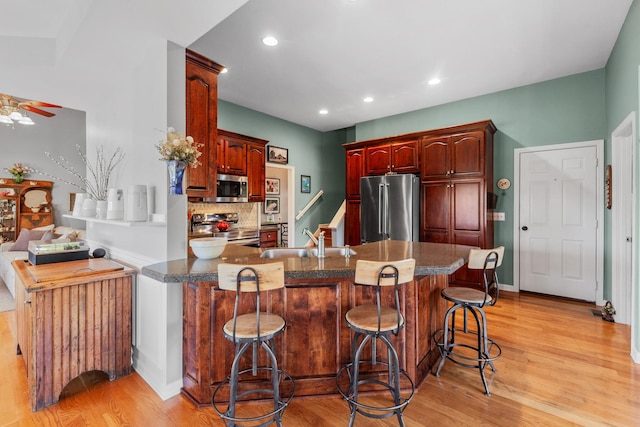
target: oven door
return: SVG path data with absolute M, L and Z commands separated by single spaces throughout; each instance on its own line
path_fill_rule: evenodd
M 228 240 L 228 244 L 240 245 L 252 247 L 260 247 L 260 241 L 259 237 L 257 238 L 243 238 L 231 240 Z

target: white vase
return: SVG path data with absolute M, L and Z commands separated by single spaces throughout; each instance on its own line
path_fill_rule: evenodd
M 99 219 L 105 219 L 107 218 L 107 214 L 108 202 L 105 200 L 98 200 L 96 203 L 96 217 Z
M 110 188 L 108 191 L 107 206 L 107 214 L 106 218 L 112 220 L 122 220 L 124 217 L 124 201 L 123 190 L 121 189 Z
M 89 197 L 83 200 L 81 215 L 82 217 L 91 218 L 95 218 L 96 216 L 96 204 L 97 202 Z
M 76 193 L 75 198 L 72 215 L 75 216 L 81 216 L 82 214 L 82 209 L 84 200 L 87 195 L 84 193 Z

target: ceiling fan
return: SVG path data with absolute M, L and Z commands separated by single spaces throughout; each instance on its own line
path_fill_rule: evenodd
M 18 123 L 26 125 L 32 125 L 35 123 L 27 116 L 22 114 L 20 110 L 28 111 L 37 114 L 47 117 L 53 117 L 55 114 L 37 107 L 54 108 L 61 108 L 61 106 L 43 102 L 30 100 L 20 100 L 10 95 L 0 93 L 0 123 L 11 124 L 17 121 Z

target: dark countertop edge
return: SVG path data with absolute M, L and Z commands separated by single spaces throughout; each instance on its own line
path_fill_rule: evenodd
M 173 273 L 167 272 L 167 263 L 160 263 L 142 267 L 141 274 L 162 283 L 180 283 L 217 282 L 218 278 L 217 271 L 199 272 L 187 272 Z M 285 279 L 319 279 L 346 278 L 354 276 L 354 268 L 340 268 L 338 269 L 308 270 L 303 270 L 285 271 Z M 459 258 L 448 265 L 441 265 L 435 266 L 421 265 L 418 261 L 415 268 L 415 276 L 442 275 L 450 275 L 466 263 L 466 258 Z M 472 248 L 468 246 L 454 245 L 446 245 L 449 246 L 459 246 L 462 248 Z M 188 264 L 188 259 L 183 260 Z

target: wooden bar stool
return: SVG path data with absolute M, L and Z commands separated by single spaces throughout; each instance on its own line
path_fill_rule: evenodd
M 437 378 L 444 365 L 446 358 L 461 366 L 479 369 L 486 396 L 490 396 L 488 385 L 483 371 L 487 365 L 491 367 L 492 371 L 496 371 L 493 361 L 501 356 L 501 347 L 488 337 L 486 317 L 483 307 L 495 305 L 498 300 L 499 292 L 499 285 L 496 269 L 501 265 L 504 253 L 504 245 L 494 249 L 472 249 L 469 254 L 468 269 L 482 269 L 484 291 L 462 287 L 452 287 L 443 289 L 440 296 L 454 304 L 446 311 L 443 329 L 434 333 L 434 339 L 441 353 L 441 360 L 435 374 Z M 477 335 L 477 340 L 474 345 L 457 339 L 460 333 Z M 463 310 L 463 328 L 456 328 L 455 322 L 456 312 L 459 308 Z M 475 330 L 468 328 L 468 313 L 472 314 L 475 320 L 476 326 Z
M 398 286 L 414 279 L 415 262 L 414 258 L 392 262 L 356 261 L 355 284 L 375 286 L 376 299 L 375 304 L 359 305 L 349 310 L 345 316 L 346 323 L 354 333 L 351 347 L 352 361 L 340 369 L 336 377 L 337 389 L 350 406 L 350 416 L 349 427 L 353 426 L 356 414 L 359 413 L 367 417 L 379 419 L 396 415 L 400 426 L 404 426 L 403 412 L 414 395 L 415 386 L 404 370 L 400 369 L 397 353 L 390 340 L 390 334 L 396 335 L 405 325 L 405 319 L 400 309 Z M 393 399 L 393 404 L 388 406 L 375 406 L 363 403 L 360 399 L 359 388 L 366 385 L 366 391 L 389 391 Z M 381 290 L 383 286 L 394 286 L 395 307 L 381 306 Z M 361 370 L 361 364 L 387 365 L 387 373 L 378 371 L 366 376 Z M 378 338 L 387 347 L 387 361 L 377 360 L 377 342 Z M 401 375 L 410 384 L 411 392 L 401 397 Z M 363 350 L 369 341 L 371 345 L 371 360 L 360 360 Z M 344 388 L 342 377 L 348 375 L 348 388 Z
M 252 422 L 254 427 L 266 426 L 275 423 L 281 427 L 281 416 L 294 394 L 294 385 L 292 377 L 286 372 L 278 368 L 275 352 L 274 338 L 285 331 L 285 320 L 279 315 L 261 311 L 261 292 L 284 288 L 284 267 L 282 262 L 250 265 L 220 264 L 218 268 L 219 288 L 236 292 L 233 318 L 225 323 L 223 330 L 224 336 L 235 344 L 236 349 L 230 376 L 215 388 L 212 397 L 212 406 L 224 421 L 226 425 L 234 426 L 238 423 Z M 257 394 L 259 399 L 266 395 L 271 396 L 273 400 L 273 411 L 253 417 L 236 417 L 236 405 L 239 399 L 251 394 Z M 220 410 L 216 395 L 227 383 L 229 387 L 229 402 L 226 410 Z M 252 350 L 252 367 L 240 370 L 242 356 L 251 348 Z M 271 389 L 260 385 L 264 378 L 256 379 L 259 371 L 264 371 L 271 380 Z M 253 387 L 240 391 L 239 379 L 250 372 L 253 378 L 245 382 Z M 255 296 L 251 304 L 240 303 L 241 293 L 252 292 Z M 260 347 L 267 354 L 268 366 L 258 366 L 259 352 Z M 280 393 L 282 381 L 288 381 L 291 391 L 284 398 Z M 241 308 L 249 305 L 256 308 L 241 314 Z M 264 420 L 259 425 L 255 423 Z

